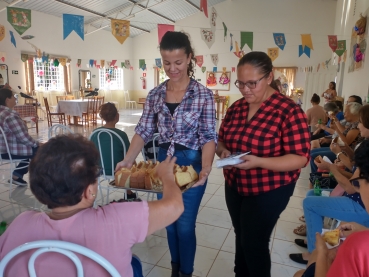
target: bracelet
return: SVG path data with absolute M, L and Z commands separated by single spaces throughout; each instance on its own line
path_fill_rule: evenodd
M 340 160 L 339 157 L 340 154 L 343 154 L 343 152 L 340 152 L 336 154 L 336 159 Z

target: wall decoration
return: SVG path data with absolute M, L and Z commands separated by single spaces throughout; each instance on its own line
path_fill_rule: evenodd
M 284 33 L 273 33 L 274 40 L 276 45 L 282 50 L 284 50 L 285 44 L 286 46 L 286 41 Z
M 130 68 L 131 67 L 130 60 L 125 60 L 125 64 L 126 68 Z
M 28 54 L 21 54 L 21 58 L 22 62 L 26 62 L 28 59 Z
M 65 66 L 67 62 L 67 59 L 65 58 L 60 58 L 58 59 L 60 64 L 63 66 Z
M 81 59 L 77 59 L 77 65 L 76 63 L 77 67 L 81 67 Z
M 348 73 L 358 70 L 363 67 L 363 62 L 364 62 L 366 46 L 367 46 L 365 32 L 366 30 L 367 18 L 362 16 L 362 14 L 360 14 L 360 19 L 358 20 L 353 28 L 352 32 L 350 48 L 350 55 Z
M 12 31 L 9 31 L 10 36 L 10 40 L 11 42 L 14 46 L 15 48 L 16 46 L 16 41 L 14 35 Z
M 331 51 L 335 52 L 337 48 L 337 36 L 335 35 L 328 35 L 328 37 L 329 47 L 333 50 Z
M 43 64 L 44 62 L 44 64 L 47 63 L 49 60 L 49 55 L 46 55 L 44 51 L 43 54 L 41 58 Z
M 19 35 L 21 35 L 31 27 L 31 10 L 11 7 L 7 7 L 7 18 L 8 22 L 12 25 Z
M 121 68 L 126 68 L 125 63 L 123 62 L 121 62 Z
M 227 27 L 224 22 L 222 22 L 224 30 L 224 42 L 227 36 Z
M 302 45 L 303 49 L 307 46 L 308 47 L 312 50 L 314 50 L 312 41 L 311 36 L 311 34 L 301 34 Z
M 346 50 L 346 40 L 339 40 L 337 43 L 337 48 L 335 52 L 338 56 L 342 56 L 342 55 Z
M 200 0 L 200 11 L 203 11 L 206 17 L 208 17 L 208 9 L 207 0 Z
M 24 40 L 34 39 L 33 38 L 35 37 L 32 35 L 27 35 L 20 37 Z
M 230 90 L 231 75 L 231 72 L 229 71 L 224 72 L 220 71 L 207 71 L 206 74 L 206 87 L 213 89 L 211 90 L 228 91 Z
M 91 67 L 92 68 L 94 64 L 94 60 L 92 59 L 90 59 L 89 62 L 89 67 Z
M 125 20 L 111 19 L 111 30 L 114 37 L 122 44 L 124 43 L 126 39 L 130 36 L 130 21 Z
M 253 49 L 253 32 L 242 32 L 240 33 L 241 37 L 241 41 L 240 39 L 241 43 L 240 45 L 241 47 L 241 51 L 246 43 L 252 51 Z
M 232 67 L 232 72 L 235 72 L 235 67 Z
M 155 61 L 156 66 L 161 69 L 162 67 L 162 62 L 161 58 L 156 58 Z
M 214 44 L 215 40 L 215 34 L 212 29 L 200 29 L 200 32 L 202 40 L 205 42 L 209 49 L 210 49 L 213 44 Z
M 203 55 L 197 55 L 199 56 L 195 56 L 196 60 L 196 64 L 201 68 L 203 64 Z
M 65 40 L 69 35 L 72 31 L 74 31 L 80 36 L 83 41 L 84 39 L 84 16 L 75 15 L 71 14 L 63 14 L 63 40 Z
M 166 32 L 170 31 L 174 31 L 174 25 L 163 24 L 159 24 L 157 25 L 158 27 L 158 43 L 160 44 L 162 38 Z
M 6 57 L 6 53 L 4 52 L 0 52 L 0 60 L 3 62 L 5 62 Z
M 0 25 L 0 41 L 2 41 L 4 39 L 5 35 L 5 27 L 2 25 Z
M 203 74 L 206 70 L 206 67 L 204 65 L 202 68 L 201 66 L 201 68 Z
M 139 68 L 143 70 L 146 70 L 146 64 L 145 59 L 139 59 Z
M 115 65 L 117 61 L 118 60 L 112 60 L 110 64 L 110 67 L 115 67 Z
M 213 72 L 217 72 L 217 67 L 213 67 Z
M 268 48 L 267 51 L 268 56 L 270 57 L 273 62 L 279 55 L 279 48 L 277 47 L 273 47 L 275 48 Z
M 212 10 L 210 20 L 210 25 L 211 29 L 215 30 L 216 28 L 216 26 L 217 12 L 214 7 L 212 7 Z
M 234 34 L 230 33 L 230 51 L 232 51 L 233 47 L 233 35 Z
M 307 46 L 303 47 L 302 45 L 297 46 L 299 47 L 298 52 L 299 50 L 299 58 L 302 54 L 306 54 L 306 57 L 307 55 L 310 59 L 310 48 Z
M 234 53 L 239 59 L 243 57 L 245 53 L 242 49 L 241 51 L 238 45 L 238 43 L 239 42 L 235 41 L 235 49 L 236 51 Z
M 217 66 L 218 62 L 218 54 L 211 54 L 211 59 L 214 65 Z

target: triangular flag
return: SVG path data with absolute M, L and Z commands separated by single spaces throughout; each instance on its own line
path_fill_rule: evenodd
M 94 60 L 92 59 L 90 59 L 89 62 L 89 67 L 91 67 L 92 68 L 94 64 Z
M 328 35 L 328 37 L 329 47 L 333 50 L 331 51 L 335 52 L 337 48 L 337 36 L 335 35 Z
M 244 45 L 247 44 L 252 51 L 253 49 L 253 32 L 241 32 L 241 50 L 242 50 Z
M 204 73 L 206 71 L 206 67 L 204 66 L 202 67 L 201 68 L 202 72 Z
M 145 59 L 139 59 L 139 68 L 143 70 L 147 69 L 146 68 L 146 66 Z
M 123 68 L 124 67 L 125 69 L 125 63 L 123 62 L 121 62 L 121 68 Z
M 218 54 L 211 54 L 211 58 L 214 65 L 217 65 L 218 63 Z
M 117 60 L 112 60 L 110 66 L 113 67 L 115 66 Z
M 215 34 L 212 29 L 200 29 L 200 32 L 202 40 L 206 43 L 209 49 L 210 49 L 213 44 L 214 44 L 215 40 Z
M 346 50 L 346 40 L 339 40 L 337 43 L 337 48 L 335 52 L 338 56 L 342 56 Z
M 214 7 L 212 7 L 212 9 L 210 21 L 210 25 L 211 29 L 215 30 L 216 28 L 216 26 L 217 12 Z
M 232 72 L 235 72 L 235 67 L 232 67 Z
M 274 40 L 276 45 L 282 50 L 284 50 L 285 44 L 286 46 L 286 41 L 284 33 L 273 33 Z
M 12 31 L 9 31 L 10 35 L 10 40 L 12 44 L 16 47 L 16 41 L 14 37 L 14 35 Z
M 26 62 L 28 59 L 28 54 L 21 54 L 21 58 L 22 62 Z
M 111 30 L 114 37 L 122 44 L 123 44 L 126 39 L 130 36 L 130 21 L 125 20 L 111 19 Z
M 279 48 L 277 47 L 273 47 L 275 48 L 268 48 L 267 51 L 268 55 L 271 59 L 273 62 L 279 55 Z
M 77 67 L 81 67 L 81 59 L 77 59 Z
M 224 22 L 222 22 L 224 30 L 224 41 L 225 41 L 227 34 L 227 27 Z
M 174 25 L 163 24 L 159 24 L 157 25 L 158 27 L 158 41 L 160 45 L 161 41 L 161 40 L 165 33 L 169 31 L 174 31 Z
M 104 68 L 105 66 L 105 60 L 101 60 L 100 62 L 101 68 Z
M 309 49 L 314 50 L 312 41 L 311 36 L 311 34 L 301 34 L 302 46 L 303 50 L 304 49 L 306 45 L 307 47 L 308 45 Z
M 161 58 L 156 58 L 155 61 L 156 66 L 161 69 L 162 67 L 162 62 Z
M 213 72 L 217 72 L 217 67 L 213 67 Z
M 207 0 L 200 0 L 200 11 L 203 11 L 206 17 L 208 17 L 208 9 Z
M 196 60 L 196 64 L 201 68 L 203 64 L 203 55 L 197 55 L 199 56 L 195 56 Z
M 2 25 L 0 25 L 0 41 L 2 41 L 4 39 L 5 35 L 5 27 Z
M 304 49 L 302 45 L 299 45 L 299 58 L 302 54 L 306 54 L 310 59 L 310 48 L 307 46 L 304 47 Z
M 31 27 L 31 10 L 27 9 L 18 8 L 12 7 L 7 7 L 7 19 L 8 21 L 17 32 L 20 36 L 21 35 Z
M 63 14 L 63 39 L 65 40 L 72 31 L 74 31 L 80 36 L 83 41 L 84 39 L 84 16 L 75 15 L 69 14 Z

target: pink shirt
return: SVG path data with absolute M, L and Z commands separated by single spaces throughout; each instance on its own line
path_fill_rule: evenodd
M 131 247 L 136 243 L 143 242 L 147 234 L 149 209 L 146 201 L 141 202 L 119 203 L 110 204 L 97 209 L 89 208 L 63 220 L 52 220 L 44 213 L 32 211 L 27 211 L 19 215 L 0 238 L 0 260 L 14 248 L 27 242 L 42 240 L 60 240 L 75 243 L 86 247 L 96 252 L 104 257 L 120 272 L 121 276 L 133 277 L 133 271 L 131 265 L 132 254 Z M 35 263 L 37 276 L 51 276 L 55 277 L 76 276 L 75 266 L 68 258 L 57 253 L 50 252 L 39 256 Z M 5 272 L 5 276 L 28 276 L 27 263 L 34 249 L 14 257 L 9 263 Z M 103 268 L 88 258 L 77 254 L 83 264 L 85 276 L 110 276 Z

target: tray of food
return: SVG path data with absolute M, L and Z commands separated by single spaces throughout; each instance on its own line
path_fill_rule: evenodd
M 341 241 L 345 240 L 345 238 L 340 238 L 340 233 L 339 229 L 330 230 L 326 229 L 322 229 L 322 233 L 321 233 L 326 243 L 328 249 L 331 249 L 336 247 L 339 246 Z
M 115 180 L 109 183 L 109 185 L 119 188 L 125 188 L 129 189 L 142 191 L 153 192 L 158 193 L 163 191 L 163 185 L 161 181 L 158 177 L 156 173 L 157 166 L 161 163 L 158 162 L 154 163 L 150 162 L 152 161 L 146 162 L 141 161 L 141 162 L 134 166 L 130 169 L 126 168 L 121 169 L 115 173 Z M 191 165 L 187 166 L 183 166 L 175 165 L 173 169 L 175 183 L 178 185 L 182 192 L 184 192 L 191 188 L 198 180 L 199 177 L 197 173 Z

